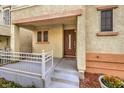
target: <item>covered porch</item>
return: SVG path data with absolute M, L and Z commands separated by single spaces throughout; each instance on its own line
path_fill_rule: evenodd
M 20 44 L 19 34 L 20 30 L 19 28 L 22 27 L 26 29 L 30 29 L 33 33 L 32 46 L 32 52 L 39 53 L 43 51 L 41 50 L 49 51 L 47 50 L 53 49 L 53 51 L 54 57 L 61 58 L 65 57 L 65 55 L 71 57 L 75 57 L 77 62 L 75 65 L 79 72 L 84 73 L 85 69 L 85 63 L 86 65 L 85 56 L 85 18 L 85 11 L 83 11 L 79 9 L 80 10 L 74 10 L 62 13 L 51 14 L 43 15 L 37 17 L 25 18 L 26 19 L 13 20 L 13 24 L 11 26 L 11 32 L 12 36 L 11 41 L 11 47 L 12 51 L 17 51 L 19 52 L 21 47 Z M 70 36 L 70 32 L 69 32 L 67 40 L 64 40 L 65 38 L 65 32 L 72 30 L 75 34 L 75 42 L 72 38 L 72 36 Z M 41 36 L 39 40 L 38 36 L 38 31 L 39 32 L 41 31 L 39 34 Z M 42 35 L 42 31 L 47 31 L 48 32 L 44 33 L 43 32 L 44 36 Z M 64 67 L 67 67 L 63 65 L 65 64 L 60 64 Z M 42 40 L 41 41 L 43 42 L 36 42 L 38 41 Z M 65 42 L 67 41 L 67 44 Z M 67 45 L 68 45 L 69 46 L 64 46 Z

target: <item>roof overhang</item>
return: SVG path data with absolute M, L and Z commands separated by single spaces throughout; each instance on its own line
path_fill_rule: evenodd
M 82 15 L 82 9 L 77 9 L 79 10 L 74 10 L 68 11 L 61 13 L 48 14 L 34 17 L 26 18 L 15 20 L 13 20 L 13 24 L 20 25 L 32 25 L 34 23 L 40 23 L 41 22 L 45 24 L 46 21 L 54 21 L 58 19 L 59 21 L 59 19 L 62 20 L 64 19 L 67 20 L 67 18 L 75 18 L 73 17 Z

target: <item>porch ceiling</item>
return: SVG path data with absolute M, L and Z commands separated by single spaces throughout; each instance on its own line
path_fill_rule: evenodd
M 72 10 L 74 11 L 70 11 L 63 13 L 58 13 L 54 14 L 44 15 L 36 17 L 26 18 L 12 21 L 14 22 L 12 23 L 20 26 L 38 26 L 49 25 L 53 24 L 51 25 L 58 24 L 76 24 L 76 20 L 77 16 L 81 15 L 82 11 L 81 13 L 81 10 Z

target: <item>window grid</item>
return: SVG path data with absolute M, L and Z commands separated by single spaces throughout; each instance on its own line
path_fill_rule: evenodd
M 11 18 L 10 13 L 10 8 L 6 8 L 8 9 L 4 9 L 3 12 L 3 23 L 6 25 L 10 25 Z
M 38 32 L 37 33 L 37 42 L 48 42 L 48 31 L 40 31 Z
M 101 11 L 101 31 L 112 31 L 113 29 L 113 19 L 112 21 L 113 17 L 113 11 L 111 10 L 104 10 L 106 11 Z

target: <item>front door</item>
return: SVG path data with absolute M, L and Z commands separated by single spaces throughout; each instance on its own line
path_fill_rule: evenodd
M 76 32 L 73 31 L 75 30 L 65 30 L 64 33 L 64 57 L 74 57 L 75 56 L 76 48 Z

